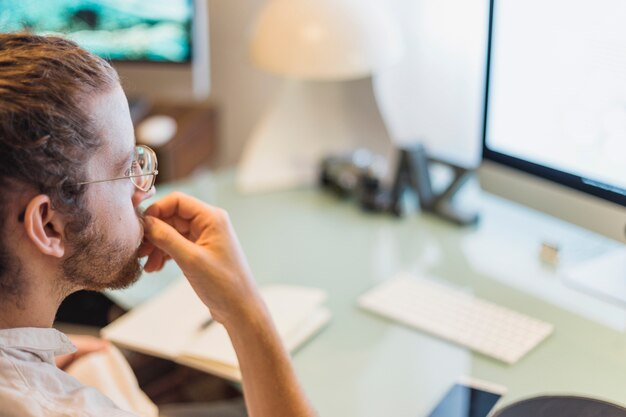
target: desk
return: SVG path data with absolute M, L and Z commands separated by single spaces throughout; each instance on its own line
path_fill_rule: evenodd
M 624 311 L 561 285 L 549 268 L 537 265 L 535 255 L 519 253 L 514 246 L 525 242 L 521 234 L 509 243 L 497 240 L 497 235 L 510 235 L 512 223 L 520 230 L 541 225 L 540 219 L 493 199 L 484 204 L 482 223 L 476 228 L 461 229 L 426 215 L 410 215 L 403 219 L 362 213 L 352 203 L 338 200 L 313 188 L 259 195 L 240 195 L 234 188 L 234 172 L 220 172 L 215 174 L 205 173 L 189 181 L 160 188 L 160 196 L 174 188 L 193 194 L 228 210 L 258 283 L 292 283 L 326 288 L 330 296 L 328 304 L 334 316 L 330 326 L 295 354 L 294 363 L 305 389 L 321 416 L 338 417 L 425 416 L 458 376 L 467 375 L 505 385 L 509 392 L 500 402 L 499 407 L 524 397 L 545 393 L 579 393 L 603 398 L 626 404 L 626 335 L 619 329 L 624 323 Z M 516 365 L 509 366 L 362 311 L 355 306 L 357 296 L 401 270 L 413 272 L 425 271 L 456 284 L 471 288 L 476 295 L 555 324 L 555 333 Z M 159 291 L 180 274 L 174 265 L 168 265 L 161 273 L 144 276 L 132 289 L 108 293 L 121 304 L 131 308 Z M 576 313 L 576 305 L 586 306 L 587 319 Z

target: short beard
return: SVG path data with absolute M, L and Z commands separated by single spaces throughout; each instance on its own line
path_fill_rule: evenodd
M 68 240 L 72 242 L 74 252 L 61 263 L 62 270 L 67 282 L 65 283 L 75 290 L 82 289 L 94 291 L 102 291 L 108 289 L 122 289 L 128 287 L 137 281 L 143 270 L 138 253 L 138 248 L 129 249 L 117 241 L 107 241 L 104 233 L 98 231 L 92 221 L 91 215 L 87 212 L 79 215 L 79 220 L 73 222 L 69 229 Z M 143 217 L 137 209 L 138 220 L 143 224 Z

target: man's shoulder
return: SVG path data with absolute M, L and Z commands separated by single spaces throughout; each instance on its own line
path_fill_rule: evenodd
M 77 393 L 74 397 L 64 396 L 46 396 L 33 390 L 22 391 L 10 386 L 4 385 L 4 381 L 0 380 L 0 416 L 5 417 L 123 417 L 137 417 L 136 415 L 120 409 L 107 401 L 93 401 L 85 397 L 83 393 Z
M 47 363 L 23 362 L 4 355 L 0 354 L 0 417 L 7 417 L 71 417 L 75 416 L 88 417 L 112 416 L 117 417 L 131 417 L 136 415 L 124 411 L 115 406 L 112 401 L 95 389 L 82 384 L 70 375 Z

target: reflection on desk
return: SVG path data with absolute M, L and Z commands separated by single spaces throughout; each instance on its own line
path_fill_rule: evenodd
M 626 372 L 626 335 L 617 329 L 621 323 L 626 323 L 624 311 L 562 285 L 555 271 L 541 264 L 536 255 L 537 247 L 527 248 L 527 240 L 519 228 L 555 226 L 554 221 L 507 202 L 486 196 L 483 200 L 482 223 L 474 229 L 461 229 L 426 215 L 410 215 L 403 219 L 370 215 L 357 211 L 351 203 L 340 201 L 313 188 L 258 195 L 239 195 L 234 186 L 234 172 L 202 173 L 187 181 L 160 187 L 158 194 L 162 195 L 174 189 L 189 193 L 228 210 L 257 281 L 261 283 L 284 283 L 324 288 L 329 294 L 329 307 L 334 316 L 330 326 L 295 355 L 294 363 L 305 388 L 320 415 L 379 417 L 384 415 L 415 416 L 425 415 L 461 374 L 505 385 L 509 389 L 499 406 L 533 395 L 552 393 L 582 394 L 624 403 L 623 388 Z M 427 272 L 453 284 L 468 287 L 479 297 L 554 324 L 556 332 L 514 366 L 510 366 L 433 337 L 379 318 L 358 309 L 356 299 L 371 287 L 393 277 L 399 270 L 415 273 Z M 172 263 L 160 273 L 146 275 L 132 289 L 108 292 L 109 296 L 126 308 L 135 306 L 156 294 L 181 273 Z

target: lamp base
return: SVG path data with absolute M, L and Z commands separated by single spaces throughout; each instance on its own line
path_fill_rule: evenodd
M 356 81 L 342 82 L 288 80 L 271 108 L 257 126 L 245 147 L 238 168 L 237 187 L 244 192 L 265 192 L 316 184 L 319 174 L 319 166 L 322 159 L 329 154 L 343 153 L 358 147 L 366 147 L 382 154 L 389 153 L 391 145 L 373 95 L 370 78 Z M 361 86 L 367 82 L 367 97 L 351 97 L 350 88 L 356 87 L 361 95 L 364 90 Z

